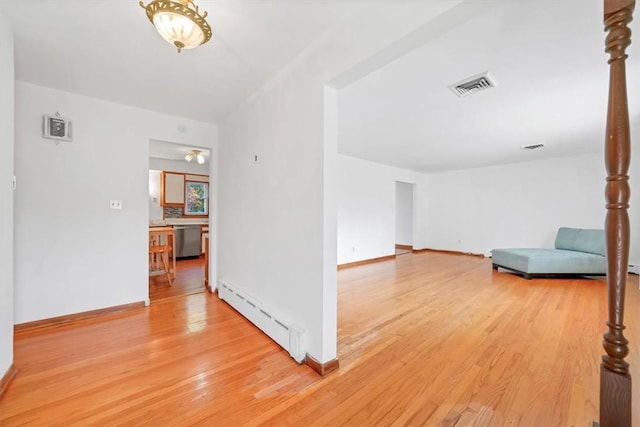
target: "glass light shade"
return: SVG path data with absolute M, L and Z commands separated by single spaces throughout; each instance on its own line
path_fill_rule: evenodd
M 205 19 L 207 15 L 206 11 L 200 13 L 198 7 L 193 0 L 153 0 L 145 6 L 142 0 L 138 3 L 145 11 L 148 18 L 154 26 L 159 34 L 169 43 L 175 46 L 179 52 L 183 49 L 191 49 L 196 47 L 209 41 L 212 36 L 211 28 Z
M 203 155 L 201 154 L 197 154 L 196 159 L 197 159 L 197 163 L 200 164 L 204 164 L 205 160 Z
M 153 23 L 159 34 L 168 42 L 178 48 L 178 50 L 185 49 L 191 49 L 196 47 L 203 43 L 205 36 L 201 28 L 190 19 L 179 14 L 166 11 L 155 13 L 153 19 Z

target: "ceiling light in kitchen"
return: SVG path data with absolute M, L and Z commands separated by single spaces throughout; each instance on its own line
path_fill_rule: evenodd
M 195 158 L 198 164 L 203 164 L 205 163 L 205 159 L 203 154 L 201 150 L 194 149 L 185 156 L 185 160 L 189 162 Z

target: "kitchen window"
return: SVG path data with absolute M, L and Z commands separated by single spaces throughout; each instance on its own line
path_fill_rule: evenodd
M 208 183 L 200 182 L 191 182 L 187 181 L 186 183 L 184 215 L 207 216 L 208 214 Z

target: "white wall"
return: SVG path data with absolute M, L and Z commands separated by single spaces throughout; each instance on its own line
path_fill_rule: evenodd
M 0 378 L 5 374 L 13 362 L 13 331 L 14 309 L 14 276 L 13 272 L 14 252 L 13 245 L 14 233 L 13 229 L 14 207 L 13 177 L 14 167 L 14 74 L 13 33 L 7 21 L 2 13 L 2 5 L 0 2 L 0 94 L 0 158 L 0 272 L 2 272 L 0 280 Z
M 340 155 L 338 195 L 338 265 L 392 254 L 393 240 L 393 181 L 417 182 L 414 213 L 414 224 L 417 229 L 413 234 L 416 248 L 430 248 L 482 254 L 496 247 L 553 247 L 556 230 L 561 226 L 596 228 L 604 228 L 605 206 L 604 192 L 605 178 L 604 160 L 601 153 L 425 175 Z M 630 212 L 631 234 L 631 250 L 630 263 L 640 265 L 640 227 L 636 218 L 640 200 L 640 171 L 635 160 L 631 167 L 632 198 Z
M 147 255 L 148 225 L 149 139 L 157 139 L 190 145 L 215 148 L 217 141 L 217 126 L 157 113 L 24 83 L 16 82 L 16 142 L 15 167 L 19 185 L 15 195 L 15 322 L 19 323 L 140 301 L 148 300 Z M 58 144 L 41 137 L 41 116 L 57 112 L 74 120 L 74 142 Z M 109 210 L 109 199 L 122 199 L 123 210 Z M 186 124 L 189 132 L 184 134 L 177 131 L 180 124 Z
M 190 162 L 175 160 L 160 159 L 151 157 L 149 160 L 149 168 L 153 170 L 164 171 L 170 171 L 208 175 L 209 173 L 209 164 L 199 164 L 194 160 Z
M 496 247 L 553 247 L 556 230 L 561 226 L 604 228 L 605 207 L 604 192 L 605 179 L 604 160 L 601 154 L 584 155 L 432 174 L 421 174 L 340 155 L 338 195 L 338 263 L 340 264 L 392 254 L 393 210 L 393 180 L 417 183 L 414 212 L 414 247 L 450 250 L 482 254 Z M 634 163 L 631 167 L 632 196 L 630 212 L 631 234 L 631 264 L 640 264 L 640 228 L 636 219 L 640 198 L 639 184 L 640 170 Z
M 322 360 L 323 312 L 323 255 L 322 236 L 323 204 L 322 97 L 310 95 L 307 103 L 304 99 L 310 88 L 303 88 L 298 95 L 294 88 L 303 84 L 299 75 L 291 81 L 277 81 L 280 87 L 272 93 L 265 94 L 228 118 L 221 127 L 220 162 L 219 259 L 220 281 L 241 290 L 305 329 L 304 342 L 306 351 L 318 360 Z M 315 82 L 321 95 L 322 83 Z M 279 93 L 286 92 L 290 99 Z M 334 358 L 328 355 L 325 361 Z M 253 161 L 258 154 L 258 162 Z
M 413 206 L 414 200 L 414 196 L 413 192 L 414 184 L 397 181 L 396 184 L 396 200 L 395 219 L 396 227 L 395 242 L 396 244 L 413 246 L 413 217 L 414 211 Z
M 328 216 L 336 217 L 330 208 L 335 194 L 324 191 L 326 174 L 332 174 L 331 153 L 325 153 L 324 105 L 325 101 L 324 85 L 337 76 L 363 63 L 369 57 L 426 22 L 440 11 L 425 2 L 401 2 L 387 3 L 363 2 L 353 21 L 341 28 L 334 28 L 264 85 L 235 111 L 228 115 L 221 127 L 220 163 L 220 248 L 219 263 L 221 280 L 244 291 L 301 325 L 306 330 L 304 341 L 308 353 L 323 363 L 336 357 L 336 313 L 335 273 L 328 274 L 336 266 L 335 248 L 324 244 L 332 230 Z M 257 153 L 259 162 L 253 162 Z
M 427 181 L 425 174 L 392 167 L 339 154 L 338 175 L 338 264 L 342 264 L 395 254 L 396 234 L 396 181 L 407 183 L 412 198 L 411 184 L 416 184 L 416 194 L 423 194 L 427 191 L 426 187 Z M 416 220 L 416 228 L 411 230 L 410 243 L 416 248 L 423 248 L 425 243 L 423 223 L 428 216 L 424 205 L 419 198 L 413 208 L 413 215 Z
M 149 221 L 153 221 L 162 220 L 164 216 L 163 212 L 163 208 L 160 203 L 161 171 L 157 170 L 149 170 L 149 193 L 148 197 L 149 203 Z
M 483 253 L 497 247 L 553 247 L 556 230 L 562 226 L 592 228 L 603 228 L 605 213 L 604 191 L 605 175 L 603 156 L 599 154 L 584 155 L 434 174 L 429 175 L 430 185 L 427 201 L 430 213 L 427 226 L 427 240 L 430 248 L 476 253 Z

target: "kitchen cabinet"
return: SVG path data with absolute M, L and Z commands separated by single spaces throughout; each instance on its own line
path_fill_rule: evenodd
M 185 202 L 185 173 L 168 172 L 162 172 L 161 187 L 161 206 L 184 206 Z
M 207 175 L 193 174 L 187 174 L 186 173 L 185 178 L 187 182 L 203 182 L 208 183 L 209 181 L 209 176 Z

